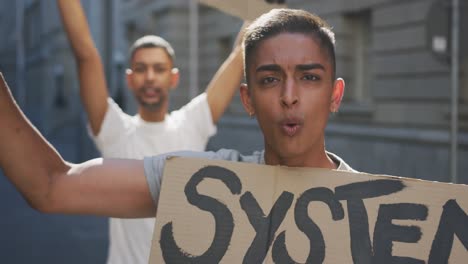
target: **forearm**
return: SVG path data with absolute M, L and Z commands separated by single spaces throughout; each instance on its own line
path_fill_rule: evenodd
M 208 86 L 206 91 L 209 105 L 212 113 L 213 121 L 216 123 L 222 115 L 234 96 L 235 92 L 239 89 L 243 74 L 243 66 L 242 51 L 240 46 L 237 46 L 217 72 Z
M 91 128 L 94 134 L 97 135 L 100 129 L 107 107 L 108 92 L 103 65 L 97 49 L 94 44 L 86 18 L 84 11 L 79 0 L 57 0 L 64 27 L 73 50 L 76 60 L 78 69 L 80 85 L 80 96 L 85 109 L 87 113 Z
M 84 11 L 79 0 L 57 0 L 58 5 L 64 28 L 75 56 L 78 61 L 94 60 L 100 57 L 93 41 Z
M 50 187 L 54 181 L 54 176 L 66 173 L 69 167 L 66 163 L 55 150 L 41 135 L 32 125 L 23 114 L 15 102 L 2 76 L 0 76 L 0 166 L 4 173 L 33 207 L 41 209 L 48 197 L 50 191 Z

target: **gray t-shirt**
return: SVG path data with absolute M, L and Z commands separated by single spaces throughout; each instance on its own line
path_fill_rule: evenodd
M 246 156 L 239 153 L 238 151 L 230 149 L 221 149 L 215 152 L 204 152 L 182 151 L 159 155 L 145 158 L 144 161 L 144 168 L 145 174 L 153 200 L 157 206 L 159 195 L 163 171 L 166 159 L 169 157 L 178 156 L 200 158 L 241 162 L 261 164 L 265 164 L 264 157 L 264 151 L 255 151 L 252 155 Z M 336 170 L 357 172 L 339 157 L 331 152 L 327 152 L 328 156 L 338 165 Z

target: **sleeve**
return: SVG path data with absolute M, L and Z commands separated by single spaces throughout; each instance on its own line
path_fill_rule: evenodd
M 213 136 L 217 131 L 216 126 L 213 122 L 213 120 L 207 99 L 206 93 L 203 93 L 192 99 L 189 103 L 177 111 L 174 112 L 175 117 L 183 121 L 182 125 L 186 131 L 190 131 L 192 136 L 196 136 L 199 140 L 203 141 L 207 141 L 209 137 Z
M 162 175 L 164 167 L 165 161 L 166 156 L 160 155 L 159 156 L 147 157 L 144 158 L 144 171 L 148 186 L 155 206 L 158 204 L 160 189 L 161 189 Z
M 237 161 L 239 160 L 238 156 L 239 152 L 232 150 L 221 150 L 216 152 L 208 151 L 210 152 L 183 151 L 174 152 L 150 157 L 145 157 L 143 163 L 144 161 L 144 171 L 147 182 L 154 204 L 157 205 L 158 203 L 162 180 L 165 162 L 168 157 L 175 157 L 173 156 L 198 158 L 213 159 L 226 160 Z
M 125 134 L 129 127 L 130 123 L 130 116 L 124 113 L 120 107 L 114 102 L 112 98 L 108 98 L 108 108 L 106 112 L 98 135 L 94 135 L 88 122 L 88 133 L 95 143 L 97 147 L 101 153 L 105 152 L 106 148 L 114 144 L 120 140 Z

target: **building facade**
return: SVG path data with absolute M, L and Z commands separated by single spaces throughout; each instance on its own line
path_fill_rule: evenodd
M 446 57 L 435 54 L 431 34 L 431 21 L 441 19 L 433 7 L 438 0 L 286 0 L 290 7 L 308 10 L 326 19 L 336 34 L 337 75 L 345 78 L 346 88 L 344 102 L 339 112 L 332 116 L 327 131 L 327 148 L 343 157 L 349 164 L 358 170 L 374 173 L 397 175 L 439 181 L 450 181 L 450 166 L 451 66 Z M 111 94 L 128 113 L 135 113 L 136 105 L 126 87 L 124 73 L 128 63 L 127 49 L 135 39 L 146 34 L 158 34 L 173 44 L 176 54 L 176 65 L 181 73 L 180 85 L 171 96 L 171 109 L 176 109 L 204 90 L 217 69 L 229 54 L 242 21 L 213 9 L 188 0 L 110 0 L 100 1 L 82 0 L 96 44 L 104 61 Z M 87 136 L 85 116 L 79 98 L 75 64 L 61 24 L 55 0 L 18 0 L 0 2 L 0 34 L 4 37 L 0 45 L 0 69 L 6 77 L 19 103 L 33 122 L 67 159 L 78 162 L 98 155 Z M 4 220 L 7 224 L 2 232 L 0 259 L 16 263 L 39 260 L 49 263 L 103 263 L 107 246 L 106 219 L 44 216 L 29 209 L 8 184 L 1 184 L 1 196 L 9 195 L 1 205 L 11 214 Z M 263 148 L 263 142 L 257 123 L 246 116 L 237 95 L 218 125 L 218 133 L 209 143 L 209 149 L 236 148 L 246 153 Z M 468 183 L 468 130 L 468 45 L 461 45 L 460 84 L 459 98 L 458 177 L 460 183 Z M 462 42 L 467 40 L 468 7 L 465 1 L 461 1 Z M 27 223 L 19 223 L 20 215 L 31 214 Z M 37 231 L 44 226 L 48 226 L 49 233 Z M 11 208 L 10 198 L 15 200 L 18 207 Z M 25 247 L 31 250 L 26 254 L 17 250 Z M 442 8 L 441 18 L 450 10 Z

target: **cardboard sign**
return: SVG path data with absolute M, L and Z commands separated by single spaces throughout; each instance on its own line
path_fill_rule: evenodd
M 370 263 L 468 263 L 468 186 L 424 181 L 412 179 L 335 171 L 322 169 L 294 168 L 174 157 L 167 160 L 163 179 L 151 252 L 150 263 Z
M 200 3 L 216 8 L 222 11 L 231 15 L 236 16 L 242 19 L 251 21 L 253 20 L 262 14 L 267 12 L 272 9 L 277 8 L 286 8 L 285 0 L 237 0 L 233 1 L 229 0 L 199 0 Z

